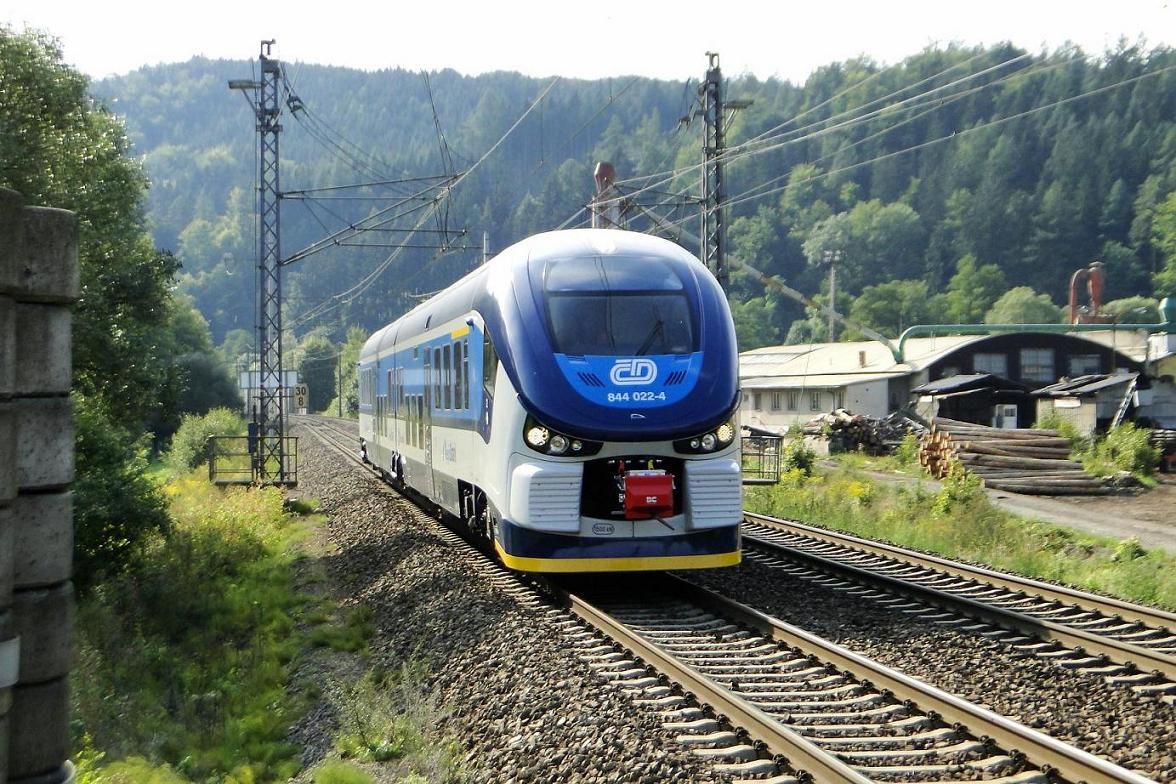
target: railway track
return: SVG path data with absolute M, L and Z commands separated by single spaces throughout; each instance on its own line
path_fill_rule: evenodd
M 626 690 L 635 702 L 661 714 L 666 727 L 699 756 L 714 760 L 719 771 L 739 779 L 774 782 L 959 781 L 982 779 L 1015 784 L 1058 781 L 1144 782 L 1148 779 L 908 677 L 715 594 L 666 575 L 609 580 L 610 590 L 583 589 L 584 578 L 549 584 L 519 578 L 486 559 L 484 568 L 494 583 L 551 620 L 601 677 Z M 313 423 L 314 431 L 334 450 L 357 463 L 354 429 L 339 423 Z M 538 584 L 577 617 L 575 621 L 553 607 L 535 590 Z
M 746 513 L 744 529 L 745 556 L 802 577 L 835 581 L 825 584 L 911 612 L 941 611 L 938 622 L 955 624 L 1057 662 L 1062 666 L 1101 676 L 1112 683 L 1123 684 L 1138 693 L 1176 704 L 1176 614 L 973 566 L 794 522 Z

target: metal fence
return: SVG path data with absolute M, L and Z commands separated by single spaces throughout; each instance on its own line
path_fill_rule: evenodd
M 782 436 L 749 436 L 742 438 L 742 475 L 744 484 L 776 484 L 779 480 Z
M 248 485 L 259 483 L 262 476 L 282 476 L 286 478 L 281 484 L 293 486 L 297 484 L 297 468 L 298 462 L 297 437 L 289 436 L 282 437 L 282 451 L 286 464 L 284 468 L 276 464 L 276 458 L 270 457 L 266 466 L 260 463 L 263 450 L 259 449 L 258 438 L 253 436 L 212 436 L 207 439 L 205 446 L 208 461 L 210 482 L 219 485 Z

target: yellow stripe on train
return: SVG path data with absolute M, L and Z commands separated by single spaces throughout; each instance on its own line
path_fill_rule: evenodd
M 519 571 L 530 572 L 561 572 L 566 573 L 581 572 L 646 571 L 684 569 L 716 568 L 738 565 L 742 559 L 740 551 L 701 555 L 599 558 L 537 558 L 513 556 L 505 551 L 499 543 L 495 541 L 495 549 L 506 567 Z

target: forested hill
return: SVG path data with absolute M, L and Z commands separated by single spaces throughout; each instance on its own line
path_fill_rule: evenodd
M 820 262 L 831 252 L 839 253 L 838 305 L 888 332 L 917 321 L 975 322 L 1010 287 L 1029 287 L 1060 305 L 1071 272 L 1097 258 L 1106 263 L 1110 297 L 1176 295 L 1176 51 L 1127 48 L 1095 58 L 1075 50 L 1037 55 L 1002 47 L 929 49 L 888 68 L 861 59 L 819 68 L 803 86 L 742 76 L 728 79 L 725 97 L 753 102 L 730 117 L 727 182 L 731 252 L 813 295 L 821 291 L 827 274 Z M 626 77 L 594 81 L 534 79 L 507 72 L 468 77 L 452 72 L 362 71 L 288 64 L 281 138 L 283 257 L 362 217 L 387 210 L 378 230 L 289 265 L 287 321 L 300 335 L 316 327 L 374 326 L 410 308 L 415 296 L 440 288 L 479 263 L 484 231 L 494 251 L 537 231 L 581 224 L 596 160 L 610 160 L 635 201 L 694 230 L 703 129 L 697 117 L 697 84 Z M 257 142 L 253 109 L 226 82 L 255 75 L 257 63 L 198 59 L 95 82 L 91 90 L 122 116 L 151 181 L 150 219 L 158 246 L 174 250 L 183 264 L 182 281 L 212 324 L 215 337 L 252 324 Z M 777 340 L 821 337 L 820 321 L 736 275 L 732 293 L 744 348 Z M 478 164 L 432 213 L 410 198 L 430 182 L 417 179 L 463 171 Z M 396 184 L 300 193 L 379 181 Z M 356 285 L 383 268 L 366 288 Z

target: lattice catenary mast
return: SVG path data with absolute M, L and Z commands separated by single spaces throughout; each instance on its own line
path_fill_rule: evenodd
M 259 217 L 257 342 L 259 359 L 257 400 L 253 413 L 257 434 L 253 479 L 263 484 L 287 484 L 293 471 L 286 448 L 284 398 L 284 372 L 282 356 L 282 316 L 280 246 L 279 135 L 281 130 L 279 97 L 280 63 L 269 56 L 275 40 L 261 41 L 259 60 L 261 80 L 246 79 L 229 81 L 229 88 L 242 91 L 254 109 L 259 143 L 258 213 Z

